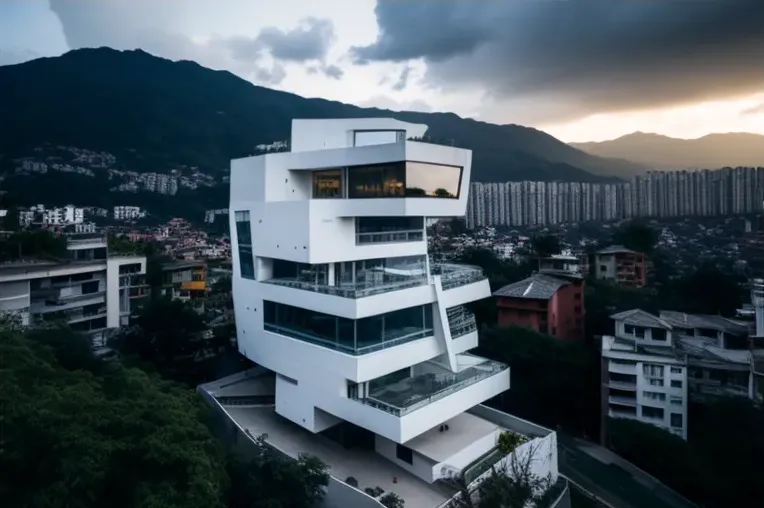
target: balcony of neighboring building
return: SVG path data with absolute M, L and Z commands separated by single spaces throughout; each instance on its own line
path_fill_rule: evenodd
M 93 279 L 92 273 L 69 277 L 64 276 L 32 281 L 31 288 L 31 313 L 36 314 L 69 310 L 83 306 L 102 303 L 106 302 L 106 280 L 101 278 Z M 79 278 L 86 276 L 92 276 L 85 279 Z
M 89 249 L 106 249 L 107 245 L 107 236 L 102 232 L 92 232 L 90 233 L 70 233 L 65 235 L 67 244 L 67 249 L 71 251 Z

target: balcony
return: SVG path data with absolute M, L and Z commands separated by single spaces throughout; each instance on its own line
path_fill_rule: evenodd
M 447 310 L 448 321 L 452 339 L 460 337 L 473 332 L 477 331 L 477 326 L 474 314 L 466 309 L 464 306 L 457 306 Z
M 431 264 L 431 274 L 440 276 L 443 290 L 447 290 L 452 289 L 486 279 L 481 268 L 472 266 L 455 264 Z
M 319 284 L 295 278 L 288 278 L 270 279 L 263 282 L 282 286 L 352 299 L 362 298 L 413 287 L 428 285 L 428 279 L 425 275 L 399 276 L 394 275 L 377 281 L 367 282 L 357 282 L 353 284 L 330 285 L 326 284 Z
M 369 383 L 369 394 L 366 398 L 356 399 L 362 403 L 368 405 L 399 417 L 404 416 L 487 378 L 503 372 L 508 372 L 509 367 L 501 363 L 469 355 L 460 356 L 479 361 L 455 374 L 439 363 L 431 361 L 414 367 L 421 371 L 418 375 L 387 383 L 380 379 Z
M 106 235 L 102 233 L 74 233 L 66 236 L 67 244 L 73 246 L 89 244 L 106 244 L 107 240 Z

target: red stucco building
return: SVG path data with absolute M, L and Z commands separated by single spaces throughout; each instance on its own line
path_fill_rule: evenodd
M 580 276 L 564 272 L 543 271 L 521 281 L 506 286 L 493 293 L 497 298 L 499 326 L 515 325 L 529 327 L 538 332 L 565 339 L 576 340 L 584 340 L 584 281 Z

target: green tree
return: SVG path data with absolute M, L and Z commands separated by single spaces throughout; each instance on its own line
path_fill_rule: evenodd
M 579 342 L 568 341 L 537 333 L 529 328 L 510 326 L 511 327 L 483 329 L 477 354 L 509 365 L 512 370 L 512 388 L 490 403 L 523 418 L 554 428 L 559 425 L 570 433 L 598 435 L 599 395 L 599 357 Z
M 557 236 L 550 234 L 541 234 L 533 237 L 531 241 L 531 247 L 534 254 L 537 258 L 542 258 L 561 253 L 561 247 L 559 239 Z
M 622 245 L 627 248 L 647 255 L 651 255 L 659 238 L 657 232 L 647 224 L 641 221 L 635 220 L 629 221 L 614 233 L 612 243 Z
M 184 302 L 167 298 L 158 298 L 148 302 L 141 308 L 133 326 L 125 330 L 112 341 L 112 345 L 127 357 L 138 359 L 142 364 L 153 366 L 162 376 L 194 386 L 205 381 L 199 361 L 216 352 L 209 349 L 213 341 L 205 336 L 206 324 L 200 315 Z
M 235 458 L 229 459 L 227 468 L 232 486 L 228 493 L 227 508 L 310 508 L 318 505 L 322 499 L 330 478 L 326 465 L 313 456 L 301 455 L 297 461 L 287 458 L 274 451 L 266 442 L 264 435 L 256 438 L 252 453 L 248 454 L 247 459 Z
M 221 507 L 228 481 L 221 451 L 201 419 L 206 411 L 195 393 L 137 370 L 123 368 L 118 365 L 100 375 L 78 369 L 70 370 L 59 364 L 52 349 L 16 331 L 1 331 L 0 336 L 0 355 L 2 359 L 0 405 L 3 409 L 3 448 L 0 454 L 0 493 L 4 505 L 32 508 L 58 506 L 82 508 L 134 508 L 152 506 L 187 508 Z
M 727 316 L 734 316 L 736 312 L 742 305 L 744 294 L 743 288 L 738 284 L 737 277 L 731 274 L 725 274 L 712 263 L 705 263 L 694 272 L 684 279 L 679 281 L 678 290 L 681 294 L 682 299 L 689 312 L 720 314 Z
M 386 508 L 404 508 L 405 502 L 401 497 L 396 494 L 392 492 L 389 492 L 380 497 L 379 502 Z
M 67 252 L 67 246 L 65 237 L 54 235 L 49 230 L 39 229 L 28 231 L 19 231 L 12 234 L 6 239 L 0 240 L 0 261 L 12 261 L 27 258 L 62 258 L 66 256 Z

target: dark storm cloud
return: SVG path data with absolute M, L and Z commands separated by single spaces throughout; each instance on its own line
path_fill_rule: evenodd
M 267 47 L 273 57 L 280 60 L 300 62 L 310 60 L 323 59 L 335 38 L 334 24 L 329 20 L 310 17 L 303 20 L 299 26 L 289 31 L 285 31 L 272 27 L 263 28 L 256 39 Z
M 416 2 L 379 1 L 375 10 L 380 30 L 377 42 L 350 50 L 357 65 L 377 61 L 405 62 L 419 58 L 427 62 L 426 82 L 445 89 L 483 89 L 499 100 L 516 106 L 509 110 L 526 121 L 549 121 L 595 113 L 645 108 L 731 96 L 760 90 L 764 85 L 764 0 L 648 1 L 507 1 L 463 2 L 420 0 Z
M 262 84 L 273 85 L 281 83 L 287 74 L 283 63 L 313 63 L 328 77 L 339 79 L 342 74 L 341 68 L 325 63 L 327 53 L 336 37 L 332 20 L 310 17 L 303 19 L 294 29 L 284 30 L 273 27 L 265 27 L 253 36 L 216 37 L 204 42 L 196 42 L 182 32 L 190 7 L 183 2 L 163 1 L 106 0 L 88 3 L 68 0 L 49 0 L 51 10 L 60 20 L 69 48 L 108 46 L 118 49 L 143 49 L 157 55 L 177 60 L 183 59 L 192 60 L 209 67 L 229 69 Z M 215 2 L 198 0 L 195 6 L 210 8 Z

